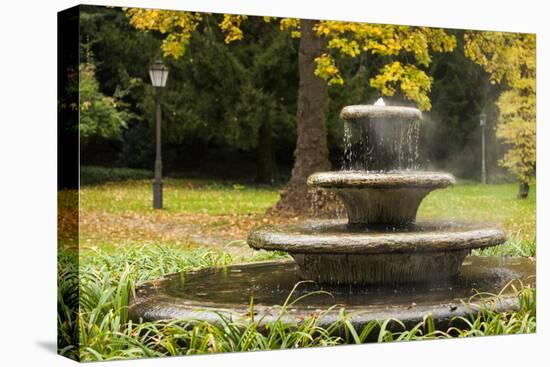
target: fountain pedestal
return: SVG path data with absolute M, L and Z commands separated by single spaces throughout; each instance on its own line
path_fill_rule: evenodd
M 414 225 L 418 208 L 423 198 L 433 190 L 447 187 L 455 183 L 454 177 L 448 173 L 430 172 L 407 172 L 373 173 L 362 171 L 341 171 L 337 172 L 324 172 L 311 175 L 308 179 L 307 183 L 310 187 L 331 190 L 340 198 L 346 209 L 348 217 L 349 227 L 379 228 L 388 229 L 410 225 Z

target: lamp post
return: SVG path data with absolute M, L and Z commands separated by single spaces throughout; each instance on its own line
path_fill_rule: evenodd
M 486 184 L 487 179 L 486 174 L 486 168 L 485 147 L 485 135 L 486 119 L 486 115 L 483 111 L 480 115 L 481 137 L 481 182 L 482 184 Z
M 162 209 L 163 205 L 163 198 L 162 193 L 163 189 L 162 176 L 161 140 L 161 89 L 165 87 L 168 75 L 168 69 L 162 62 L 159 57 L 149 68 L 149 73 L 152 84 L 155 89 L 156 119 L 156 148 L 155 169 L 153 185 L 153 209 Z

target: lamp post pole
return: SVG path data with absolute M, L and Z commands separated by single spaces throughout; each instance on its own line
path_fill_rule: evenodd
M 485 150 L 486 152 L 485 143 L 485 135 L 486 119 L 486 115 L 483 111 L 480 116 L 481 136 L 481 183 L 484 184 L 488 183 L 487 182 L 486 167 L 486 163 Z
M 168 68 L 163 64 L 161 59 L 159 58 L 150 66 L 149 71 L 150 78 L 155 91 L 156 119 L 156 154 L 154 171 L 153 192 L 153 209 L 163 209 L 163 194 L 162 171 L 161 142 L 161 89 L 165 87 L 168 75 Z
M 162 209 L 163 205 L 163 194 L 162 171 L 161 141 L 161 87 L 155 87 L 156 118 L 156 150 L 155 167 L 153 187 L 153 209 Z

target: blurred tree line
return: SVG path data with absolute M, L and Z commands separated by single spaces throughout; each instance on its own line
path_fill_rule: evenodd
M 297 57 L 299 41 L 281 32 L 276 25 L 264 22 L 246 22 L 241 25 L 247 36 L 229 46 L 224 43 L 224 35 L 217 26 L 223 15 L 206 15 L 189 42 L 184 58 L 164 60 L 170 71 L 167 86 L 163 91 L 163 156 L 165 172 L 170 175 L 195 175 L 225 178 L 255 179 L 259 182 L 268 183 L 288 180 L 292 166 L 296 137 L 296 105 L 299 79 Z M 126 16 L 120 9 L 91 6 L 81 6 L 81 70 L 85 70 L 86 98 L 81 98 L 81 118 L 85 119 L 90 134 L 80 141 L 82 164 L 152 169 L 154 160 L 154 107 L 153 90 L 149 80 L 148 67 L 159 53 L 162 37 L 158 33 L 138 31 L 130 25 Z M 479 117 L 482 110 L 488 114 L 488 171 L 490 180 L 509 179 L 497 163 L 506 149 L 496 140 L 494 131 L 498 112 L 495 103 L 503 87 L 489 83 L 489 74 L 465 56 L 462 47 L 463 31 L 451 29 L 459 44 L 452 52 L 434 54 L 427 72 L 434 80 L 430 93 L 432 108 L 425 116 L 421 136 L 420 150 L 426 168 L 447 170 L 464 179 L 479 179 L 481 151 Z M 381 93 L 370 86 L 369 80 L 379 67 L 387 62 L 387 56 L 361 56 L 343 60 L 339 65 L 339 72 L 346 81 L 345 85 L 330 85 L 327 118 L 329 157 L 333 167 L 339 167 L 342 150 L 342 124 L 338 116 L 342 107 L 350 104 L 373 103 Z M 90 99 L 101 102 L 101 110 L 83 110 L 82 105 Z M 398 93 L 388 101 L 394 104 L 410 104 Z

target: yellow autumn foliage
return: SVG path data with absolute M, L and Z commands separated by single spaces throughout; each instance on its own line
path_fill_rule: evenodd
M 510 147 L 498 163 L 517 176 L 521 182 L 528 182 L 534 172 L 536 164 L 536 39 L 534 34 L 495 32 L 484 32 L 470 31 L 465 34 L 465 55 L 483 67 L 490 74 L 491 82 L 504 84 L 506 88 L 500 95 L 497 102 L 499 113 L 496 131 L 497 138 Z
M 203 15 L 201 13 L 166 10 L 135 8 L 123 8 L 129 18 L 131 25 L 140 30 L 145 31 L 149 31 L 154 30 L 166 35 L 161 46 L 165 56 L 171 56 L 177 59 L 183 55 L 189 43 L 192 34 L 203 19 Z
M 314 74 L 327 81 L 329 85 L 341 85 L 345 83 L 339 72 L 336 66 L 333 58 L 327 54 L 325 53 L 318 57 L 314 59 L 317 64 L 317 67 Z
M 330 85 L 340 85 L 344 82 L 336 63 L 335 54 L 353 58 L 365 53 L 386 56 L 409 56 L 413 62 L 405 64 L 396 61 L 386 65 L 370 81 L 371 86 L 378 89 L 385 95 L 393 95 L 399 87 L 407 98 L 417 103 L 421 110 L 430 110 L 431 104 L 428 95 L 432 81 L 420 67 L 427 67 L 431 62 L 430 52 L 448 52 L 456 47 L 456 38 L 441 29 L 392 25 L 387 25 L 321 20 L 316 25 L 314 29 L 318 37 L 325 38 L 327 51 L 315 59 L 317 65 L 315 74 L 323 79 Z M 162 48 L 165 56 L 179 57 L 183 55 L 193 32 L 202 20 L 202 15 L 198 13 L 164 10 L 130 8 L 125 10 L 130 19 L 131 24 L 138 29 L 147 31 L 155 30 L 167 35 L 163 41 Z M 241 40 L 244 36 L 241 24 L 248 16 L 224 14 L 219 26 L 225 36 L 225 42 L 229 43 Z M 281 31 L 289 31 L 292 38 L 300 38 L 300 19 L 292 18 L 283 18 L 278 20 Z M 276 17 L 263 17 L 264 22 L 271 22 Z
M 421 110 L 430 110 L 431 104 L 428 95 L 431 87 L 432 79 L 419 66 L 427 67 L 431 62 L 430 51 L 437 52 L 450 52 L 456 47 L 456 38 L 441 29 L 392 25 L 387 25 L 334 21 L 320 21 L 315 28 L 317 35 L 327 40 L 327 48 L 343 56 L 355 57 L 363 53 L 386 56 L 410 55 L 414 57 L 414 63 L 404 64 L 398 61 L 391 62 L 380 69 L 378 74 L 370 79 L 370 85 L 381 91 L 383 95 L 392 96 L 399 87 L 407 98 L 417 103 Z M 343 80 L 337 67 L 334 58 L 329 52 L 318 58 L 316 74 L 323 78 L 330 84 L 342 84 Z
M 247 19 L 248 17 L 244 15 L 236 15 L 224 14 L 223 21 L 219 25 L 220 29 L 225 33 L 225 43 L 229 44 L 234 41 L 241 40 L 243 37 L 243 33 L 240 27 L 242 21 Z M 264 21 L 269 22 L 269 20 L 264 19 Z

